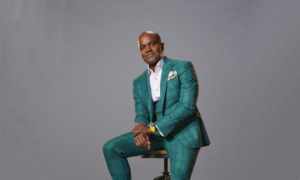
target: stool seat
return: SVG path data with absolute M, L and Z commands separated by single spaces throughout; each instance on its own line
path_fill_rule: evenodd
M 168 158 L 168 156 L 165 150 L 153 150 L 155 151 L 151 151 L 142 155 L 141 154 L 141 158 Z

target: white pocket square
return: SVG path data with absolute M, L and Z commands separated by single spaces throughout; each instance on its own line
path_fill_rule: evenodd
M 175 77 L 177 75 L 177 71 L 170 71 L 170 72 L 168 76 L 168 81 Z

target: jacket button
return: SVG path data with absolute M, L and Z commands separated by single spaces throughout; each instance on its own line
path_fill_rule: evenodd
M 157 115 L 158 118 L 160 115 Z
M 154 111 L 150 110 L 150 114 L 151 113 Z

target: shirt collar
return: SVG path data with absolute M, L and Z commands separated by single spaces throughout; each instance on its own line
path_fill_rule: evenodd
M 158 62 L 155 67 L 156 69 L 156 67 L 160 67 L 162 69 L 163 68 L 164 60 L 164 56 L 162 56 L 162 57 Z M 148 72 L 149 76 L 150 75 L 152 71 L 149 67 L 149 64 L 147 64 Z

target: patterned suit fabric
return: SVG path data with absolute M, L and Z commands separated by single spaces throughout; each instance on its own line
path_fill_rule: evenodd
M 121 135 L 105 143 L 103 150 L 106 161 L 108 168 L 113 180 L 131 180 L 131 171 L 128 162 L 127 158 L 140 155 L 149 152 L 149 150 L 137 147 L 134 141 L 134 137 L 132 131 Z M 149 136 L 151 147 L 150 151 L 162 149 L 165 149 L 168 154 L 170 161 L 171 180 L 189 180 L 191 176 L 197 157 L 200 148 L 187 148 L 181 144 L 171 136 L 164 138 L 160 136 Z M 148 177 L 144 179 L 150 179 L 155 177 Z M 147 171 L 147 169 L 144 170 Z
M 206 130 L 196 104 L 198 95 L 198 80 L 195 71 L 191 62 L 175 60 L 165 57 L 162 73 L 161 82 L 161 98 L 155 109 L 155 113 L 157 117 L 156 124 L 165 137 L 170 134 L 182 144 L 187 147 L 192 148 L 196 148 L 209 145 L 210 143 Z M 140 123 L 149 124 L 149 122 L 153 120 L 153 113 L 154 108 L 152 105 L 151 95 L 149 81 L 148 70 L 145 70 L 143 74 L 133 81 L 133 92 L 135 103 L 135 111 L 136 113 L 135 122 Z M 168 81 L 169 71 L 176 71 L 178 75 Z M 155 134 L 159 136 L 159 133 Z
M 162 73 L 161 82 L 161 98 L 154 109 L 152 101 L 149 80 L 148 69 L 133 82 L 133 92 L 135 104 L 135 111 L 136 113 L 135 122 L 147 124 L 151 121 L 156 120 L 155 123 L 158 126 L 165 137 L 163 137 L 157 132 L 149 136 L 151 147 L 150 151 L 161 149 L 165 149 L 170 159 L 171 180 L 186 180 L 190 179 L 197 157 L 200 147 L 209 145 L 209 140 L 199 112 L 196 105 L 198 93 L 198 86 L 197 77 L 191 62 L 174 60 L 165 57 Z M 149 150 L 140 148 L 136 146 L 132 132 L 129 132 L 112 139 L 103 145 L 103 150 L 108 168 L 113 180 L 127 180 L 131 179 L 131 173 L 127 158 L 140 155 L 149 152 Z M 168 81 L 170 71 L 176 71 L 177 75 Z

